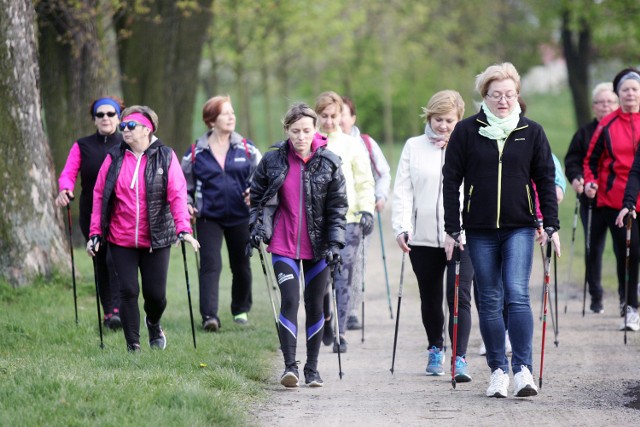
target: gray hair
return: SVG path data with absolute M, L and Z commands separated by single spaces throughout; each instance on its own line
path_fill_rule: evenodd
M 156 113 L 150 107 L 141 105 L 132 105 L 124 110 L 122 113 L 123 118 L 129 115 L 134 113 L 138 113 L 142 114 L 148 118 L 151 122 L 153 126 L 153 129 L 151 129 L 151 134 L 155 133 L 158 128 L 158 117 Z

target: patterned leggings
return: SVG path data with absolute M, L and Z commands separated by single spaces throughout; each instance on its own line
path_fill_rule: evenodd
M 297 338 L 297 316 L 300 299 L 300 261 L 274 254 L 272 260 L 275 276 L 279 286 L 282 300 L 279 321 L 279 333 L 285 366 L 295 365 Z M 306 316 L 307 355 L 306 368 L 316 370 L 324 323 L 323 306 L 323 297 L 328 286 L 330 272 L 324 259 L 314 263 L 308 260 L 302 260 L 302 264 L 304 276 L 304 300 Z

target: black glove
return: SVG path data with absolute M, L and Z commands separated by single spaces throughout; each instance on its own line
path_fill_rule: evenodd
M 101 236 L 97 235 L 94 235 L 90 237 L 88 242 L 87 243 L 87 250 L 90 250 L 95 253 L 98 253 L 101 247 Z
M 370 235 L 373 231 L 374 225 L 373 215 L 371 213 L 367 212 L 362 212 L 360 223 L 362 227 L 363 233 L 366 236 Z
M 265 235 L 264 228 L 262 224 L 256 223 L 252 229 L 250 235 L 250 245 L 254 248 L 259 249 L 261 244 L 265 239 Z
M 340 249 L 337 245 L 331 244 L 330 244 L 325 256 L 325 260 L 330 267 L 338 266 L 337 265 L 342 263 L 342 259 L 340 255 Z

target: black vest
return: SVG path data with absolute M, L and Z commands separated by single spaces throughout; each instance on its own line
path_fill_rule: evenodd
M 148 156 L 144 174 L 145 178 L 148 221 L 150 225 L 151 249 L 157 249 L 171 245 L 177 240 L 174 220 L 170 210 L 167 198 L 168 171 L 172 158 L 172 149 L 163 145 L 160 140 L 156 140 L 144 153 Z M 115 199 L 115 187 L 121 168 L 127 144 L 123 142 L 120 146 L 114 148 L 107 153 L 113 158 L 107 174 L 103 194 L 101 220 L 102 237 L 107 238 L 113 204 Z
M 97 132 L 94 134 L 81 138 L 76 141 L 80 150 L 81 160 L 80 174 L 81 180 L 81 189 L 79 207 L 80 216 L 79 219 L 81 230 L 85 237 L 88 238 L 93 199 L 93 192 L 98 173 L 100 168 L 103 163 L 108 151 L 114 147 L 120 145 L 123 141 L 122 133 L 116 132 L 111 135 L 102 135 Z

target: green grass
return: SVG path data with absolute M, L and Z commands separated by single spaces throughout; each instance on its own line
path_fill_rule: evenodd
M 250 325 L 244 328 L 234 324 L 229 309 L 230 293 L 228 267 L 222 275 L 220 313 L 223 328 L 216 334 L 205 334 L 199 326 L 198 287 L 193 253 L 189 253 L 191 289 L 196 327 L 197 351 L 193 347 L 181 250 L 173 248 L 168 283 L 168 305 L 162 321 L 168 340 L 166 351 L 151 351 L 146 344 L 147 328 L 141 328 L 142 350 L 140 354 L 128 354 L 122 332 L 104 331 L 104 349 L 100 349 L 92 269 L 89 259 L 77 248 L 76 253 L 79 324 L 75 324 L 72 286 L 69 278 L 57 277 L 47 283 L 38 282 L 27 288 L 13 289 L 5 284 L 0 285 L 0 425 L 100 425 L 104 426 L 151 425 L 245 425 L 250 422 L 247 409 L 256 401 L 266 398 L 265 385 L 270 380 L 272 361 L 277 355 L 277 337 L 274 330 L 273 320 L 256 257 L 253 261 L 254 281 L 254 307 L 250 316 Z

